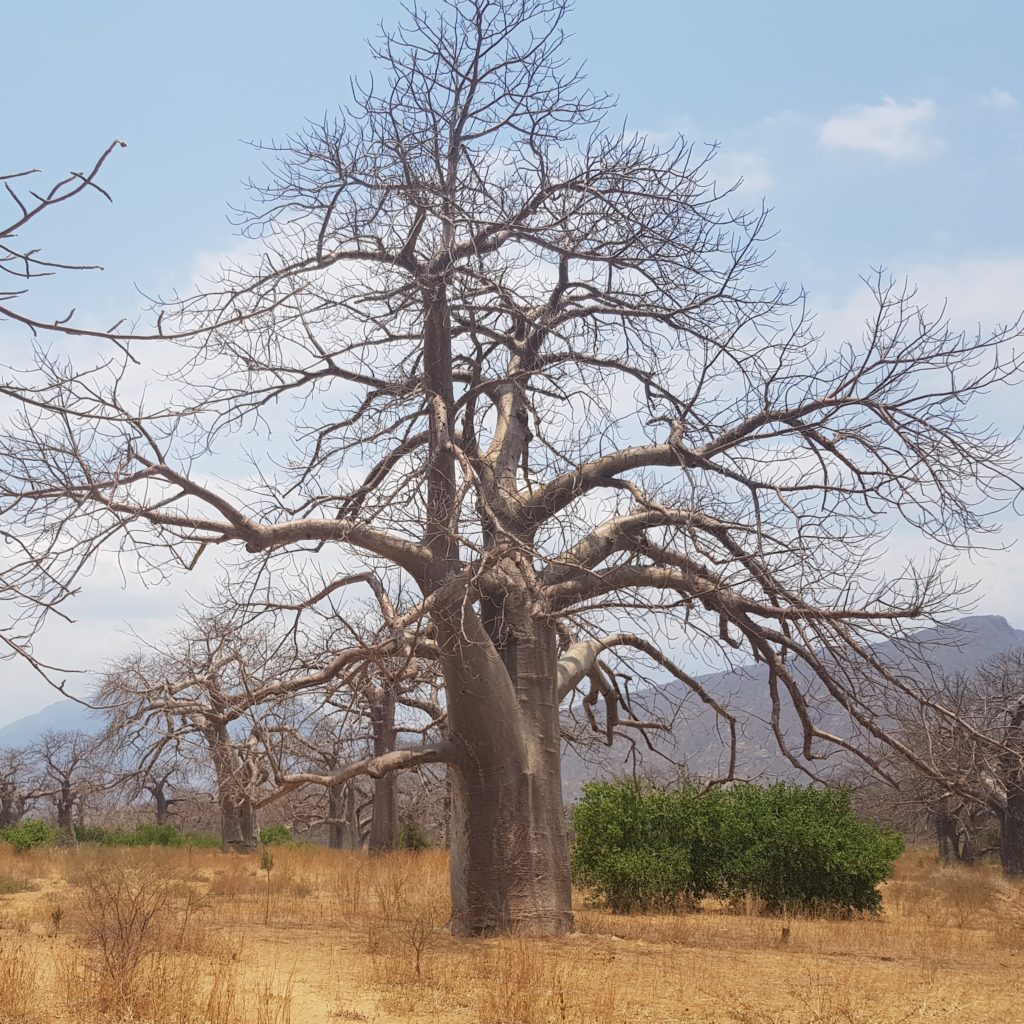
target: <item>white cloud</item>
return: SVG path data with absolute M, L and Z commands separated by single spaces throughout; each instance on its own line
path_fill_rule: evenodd
M 917 302 L 936 315 L 945 304 L 952 326 L 974 333 L 979 327 L 984 331 L 1015 322 L 1024 307 L 1024 254 L 966 258 L 946 263 L 920 262 L 892 271 L 897 280 L 906 279 L 917 291 Z M 842 302 L 825 304 L 816 317 L 817 324 L 828 336 L 858 339 L 873 308 L 873 297 L 864 285 L 858 285 Z
M 981 97 L 981 102 L 983 106 L 1002 111 L 1009 111 L 1015 109 L 1018 104 L 1016 97 L 1008 91 L 1000 88 L 993 88 Z
M 929 98 L 908 103 L 899 103 L 887 97 L 881 105 L 863 106 L 829 118 L 820 129 L 819 142 L 827 148 L 858 150 L 878 153 L 895 160 L 914 159 L 929 156 L 939 149 L 939 142 L 928 133 L 927 129 L 935 119 L 937 108 Z
M 723 149 L 716 157 L 713 164 L 713 173 L 720 187 L 728 187 L 736 184 L 736 193 L 761 196 L 774 186 L 775 180 L 768 163 L 764 156 L 754 150 L 738 151 Z

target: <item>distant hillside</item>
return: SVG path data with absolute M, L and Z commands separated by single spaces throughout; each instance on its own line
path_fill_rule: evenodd
M 20 747 L 35 741 L 45 732 L 53 730 L 81 730 L 88 733 L 98 732 L 102 726 L 102 721 L 88 709 L 68 698 L 47 706 L 37 713 L 27 716 L 0 728 L 0 748 Z
M 766 666 L 753 664 L 701 677 L 702 684 L 738 718 L 738 774 L 744 778 L 768 780 L 806 778 L 779 751 L 769 725 L 771 708 Z M 685 764 L 692 774 L 717 777 L 725 774 L 728 763 L 727 735 L 719 735 L 711 718 L 688 692 L 684 694 L 681 684 L 669 683 L 651 701 L 662 718 L 669 718 L 675 705 L 684 707 L 669 736 L 653 734 L 655 746 L 666 756 L 661 757 L 638 744 L 644 770 L 660 773 L 674 771 L 674 764 Z M 1011 627 L 1002 616 L 970 616 L 944 626 L 920 631 L 916 637 L 923 646 L 925 664 L 946 674 L 964 671 L 997 654 L 1024 645 L 1024 632 Z M 620 740 L 611 748 L 601 746 L 581 752 L 568 748 L 563 757 L 563 784 L 567 798 L 575 799 L 585 781 L 632 772 L 630 745 Z M 852 739 L 851 724 L 845 715 L 824 707 L 818 715 L 819 724 L 829 731 Z M 890 643 L 875 648 L 880 657 L 903 668 L 909 675 L 922 666 L 910 664 Z M 790 711 L 788 724 L 783 714 L 784 734 L 794 738 L 798 732 L 794 715 Z M 824 767 L 820 762 L 815 767 L 820 773 Z
M 779 752 L 769 728 L 770 704 L 764 665 L 749 665 L 702 677 L 702 683 L 739 718 L 740 726 L 738 769 L 742 777 L 771 780 L 803 777 Z M 917 636 L 929 652 L 927 662 L 935 668 L 951 673 L 969 669 L 983 660 L 1016 647 L 1024 647 L 1024 632 L 1011 627 L 1002 616 L 973 616 L 936 629 L 924 630 Z M 657 746 L 670 760 L 644 751 L 644 769 L 671 770 L 672 762 L 685 763 L 694 775 L 717 775 L 724 772 L 728 749 L 707 715 L 680 715 L 670 735 L 657 734 Z M 21 746 L 34 741 L 46 730 L 76 729 L 96 733 L 101 727 L 100 719 L 74 701 L 62 700 L 0 729 L 0 748 Z M 563 781 L 567 798 L 574 799 L 587 779 L 615 776 L 631 770 L 629 745 L 618 740 L 611 749 L 599 745 L 583 754 L 569 748 L 563 758 Z M 670 684 L 659 690 L 654 707 L 668 718 L 673 706 L 681 703 L 685 711 L 694 711 L 697 703 L 691 695 L 681 697 L 679 684 Z M 820 723 L 833 731 L 848 729 L 849 723 L 840 716 L 823 711 Z M 877 651 L 892 662 L 897 660 L 895 650 L 884 644 Z

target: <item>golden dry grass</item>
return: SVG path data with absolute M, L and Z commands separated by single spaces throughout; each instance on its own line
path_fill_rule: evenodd
M 119 1022 L 174 1024 L 326 1024 L 330 1022 L 429 1022 L 433 1024 L 623 1024 L 627 1021 L 753 1024 L 893 1024 L 899 1022 L 998 1024 L 1020 1020 L 1020 987 L 1024 978 L 1024 891 L 1003 882 L 995 871 L 942 869 L 929 854 L 913 851 L 902 858 L 879 917 L 853 920 L 783 919 L 713 910 L 679 915 L 616 917 L 579 901 L 577 934 L 557 942 L 517 938 L 472 942 L 447 936 L 447 862 L 443 854 L 395 855 L 378 860 L 317 849 L 275 849 L 269 890 L 258 858 L 228 857 L 213 852 L 162 849 L 49 851 L 18 856 L 0 845 L 0 878 L 18 879 L 0 898 L 0 1023 Z

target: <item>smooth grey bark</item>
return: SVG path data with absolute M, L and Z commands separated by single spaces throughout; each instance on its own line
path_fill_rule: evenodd
M 442 647 L 452 735 L 463 751 L 451 768 L 452 790 L 451 858 L 452 932 L 457 935 L 490 935 L 516 930 L 525 934 L 559 936 L 572 929 L 571 888 L 566 827 L 561 792 L 560 741 L 556 691 L 556 650 L 553 630 L 547 625 L 531 624 L 533 628 L 506 637 L 500 659 L 476 615 L 466 612 L 456 628 L 461 635 L 453 635 Z
M 493 568 L 494 591 L 480 600 L 480 612 L 459 597 L 439 600 L 431 616 L 445 685 L 449 736 L 460 751 L 450 766 L 452 781 L 451 865 L 452 933 L 467 936 L 515 932 L 540 936 L 561 936 L 573 928 L 567 830 L 562 802 L 556 644 L 553 622 L 534 606 L 534 591 L 521 564 L 508 556 Z M 429 420 L 429 455 L 424 542 L 432 557 L 420 588 L 434 593 L 463 572 L 455 525 L 459 508 L 454 449 L 449 439 L 455 435 L 451 319 L 444 280 L 439 278 L 423 288 L 423 363 Z M 513 385 L 500 406 L 497 445 L 501 452 L 492 468 L 495 486 L 513 493 L 527 433 L 528 413 L 523 393 Z M 485 547 L 496 544 L 495 528 L 484 516 Z M 541 342 L 538 334 L 520 368 L 528 370 Z M 530 549 L 529 527 L 524 527 L 522 541 Z M 451 154 L 451 174 L 456 173 L 457 155 Z M 444 244 L 455 240 L 448 226 Z
M 939 860 L 943 863 L 948 863 L 960 859 L 959 838 L 955 821 L 951 815 L 937 811 L 935 818 L 935 825 Z
M 358 820 L 356 815 L 355 792 L 351 782 L 328 787 L 328 846 L 332 849 L 353 851 L 359 849 L 360 843 Z
M 12 789 L 0 788 L 0 828 L 16 825 L 23 817 L 27 808 L 28 798 Z
M 256 811 L 251 798 L 244 790 L 239 779 L 241 766 L 230 740 L 226 725 L 219 723 L 206 726 L 202 731 L 209 750 L 215 773 L 221 822 L 221 843 L 223 852 L 244 853 L 256 852 L 259 845 Z
M 399 829 L 399 814 L 397 784 L 397 775 L 389 773 L 373 781 L 373 795 L 372 818 L 368 843 L 370 854 L 378 854 L 396 849 Z M 374 700 L 371 707 L 371 718 L 374 756 L 381 756 L 395 750 L 397 735 L 395 725 L 396 704 L 394 687 L 386 682 L 382 685 L 378 700 Z
M 170 808 L 174 801 L 167 792 L 167 783 L 158 780 L 150 783 L 145 787 L 153 799 L 154 816 L 156 825 L 161 826 L 168 824 L 170 816 Z
M 252 853 L 258 849 L 259 843 L 256 814 L 251 801 L 232 794 L 222 794 L 219 803 L 221 815 L 221 842 L 223 851 L 233 853 Z
M 62 784 L 54 796 L 54 804 L 57 828 L 70 833 L 74 824 L 75 800 L 75 794 L 68 784 Z

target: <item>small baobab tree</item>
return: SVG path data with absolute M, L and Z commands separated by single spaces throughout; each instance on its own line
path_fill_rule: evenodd
M 108 719 L 107 740 L 117 744 L 128 759 L 127 774 L 152 783 L 155 770 L 171 756 L 184 757 L 214 779 L 220 816 L 222 848 L 232 852 L 253 852 L 259 845 L 257 814 L 261 788 L 269 773 L 249 715 L 252 705 L 247 696 L 253 667 L 263 668 L 274 660 L 263 633 L 236 631 L 215 615 L 198 617 L 169 641 L 164 649 L 135 653 L 116 663 L 104 674 L 96 694 L 96 704 L 105 710 Z
M 983 661 L 974 671 L 933 679 L 924 691 L 926 701 L 900 704 L 898 729 L 925 763 L 924 767 L 903 768 L 902 789 L 930 798 L 930 809 L 939 832 L 940 852 L 946 850 L 962 859 L 970 859 L 976 854 L 975 823 L 988 817 L 994 819 L 998 828 L 1000 861 L 1007 877 L 1024 876 L 1024 649 L 1014 649 Z
M 104 789 L 107 782 L 97 756 L 96 738 L 80 730 L 51 730 L 44 733 L 31 748 L 38 770 L 40 787 L 52 803 L 57 827 L 74 838 L 74 828 L 85 824 L 86 802 L 89 796 Z
M 5 748 L 0 751 L 0 829 L 17 824 L 22 818 L 44 794 L 45 790 L 41 785 L 36 772 L 36 763 L 29 748 Z

